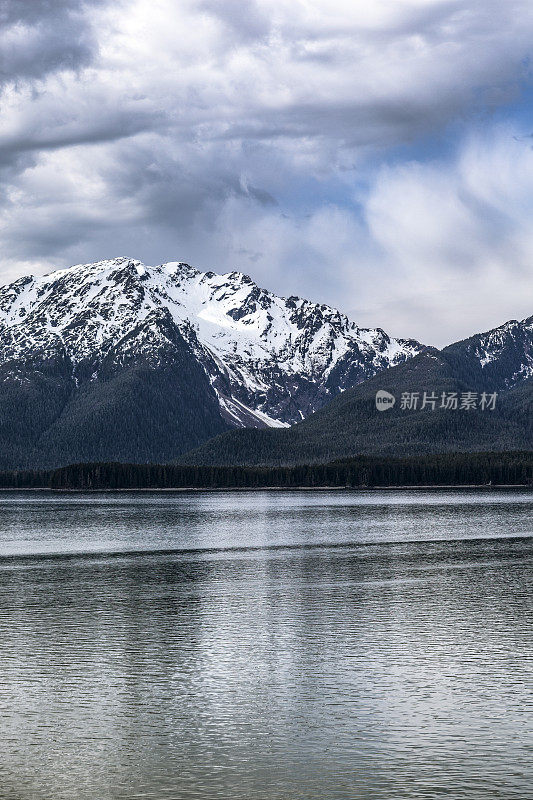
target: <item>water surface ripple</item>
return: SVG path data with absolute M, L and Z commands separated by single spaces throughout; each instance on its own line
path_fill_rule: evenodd
M 374 800 L 457 798 L 461 800 L 525 800 L 532 795 L 531 734 L 533 495 L 528 491 L 465 491 L 52 494 L 35 492 L 3 493 L 0 500 L 0 798 L 6 800 Z

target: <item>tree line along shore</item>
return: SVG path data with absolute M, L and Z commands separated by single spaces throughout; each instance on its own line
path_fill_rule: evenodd
M 170 464 L 84 463 L 48 470 L 17 470 L 0 472 L 0 489 L 39 488 L 59 490 L 168 489 L 235 489 L 343 487 L 366 488 L 433 486 L 514 485 L 533 486 L 533 451 L 517 452 L 449 453 L 438 455 L 426 455 L 403 458 L 363 456 L 328 463 L 273 467 L 219 466 L 189 466 Z

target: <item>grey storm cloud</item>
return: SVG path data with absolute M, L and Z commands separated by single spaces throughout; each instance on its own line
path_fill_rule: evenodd
M 150 112 L 116 109 L 102 109 L 99 115 L 89 120 L 81 120 L 64 118 L 63 124 L 48 131 L 45 124 L 27 130 L 25 135 L 18 136 L 0 137 L 0 164 L 16 162 L 22 154 L 51 151 L 85 144 L 98 144 L 128 138 L 144 131 L 151 130 L 164 115 Z
M 490 112 L 520 97 L 521 88 L 529 83 L 533 17 L 530 0 L 380 0 L 376 1 L 314 0 L 304 3 L 281 0 L 160 0 L 156 5 L 149 0 L 0 0 L 0 86 L 2 109 L 0 136 L 0 250 L 4 277 L 127 252 L 150 261 L 181 258 L 212 269 L 242 268 L 273 289 L 320 298 L 355 312 L 362 323 L 392 325 L 394 332 L 432 340 L 424 331 L 413 329 L 394 299 L 378 301 L 375 275 L 380 274 L 380 287 L 418 286 L 402 308 L 421 307 L 461 270 L 471 277 L 488 258 L 495 273 L 506 260 L 519 264 L 533 263 L 533 252 L 520 232 L 529 198 L 528 171 L 504 142 L 514 141 L 523 159 L 522 131 L 501 128 L 490 138 Z M 431 164 L 415 154 L 417 141 L 440 136 L 457 122 L 463 133 L 454 153 Z M 502 190 L 510 196 L 509 209 L 494 198 Z M 408 144 L 412 161 L 403 164 L 398 154 Z M 476 139 L 480 116 L 486 120 L 487 133 Z M 437 278 L 431 282 L 426 274 L 428 259 Z M 475 161 L 475 140 L 485 163 Z
M 103 0 L 24 0 L 1 0 L 0 5 L 0 80 L 1 84 L 26 80 L 40 80 L 50 73 L 66 69 L 76 70 L 90 64 L 98 47 L 98 41 L 90 21 L 90 9 L 102 4 Z

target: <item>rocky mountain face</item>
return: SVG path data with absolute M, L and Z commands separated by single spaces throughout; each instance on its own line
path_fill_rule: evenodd
M 201 272 L 179 261 L 151 268 L 131 259 L 120 258 L 57 271 L 44 277 L 25 277 L 0 289 L 0 467 L 49 466 L 80 460 L 166 461 L 231 427 L 286 427 L 308 416 L 340 393 L 391 366 L 401 364 L 424 349 L 417 341 L 390 338 L 382 329 L 361 329 L 337 310 L 295 297 L 281 298 L 258 287 L 248 276 L 235 272 L 222 275 Z

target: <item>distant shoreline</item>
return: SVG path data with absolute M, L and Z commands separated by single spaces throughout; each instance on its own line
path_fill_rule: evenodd
M 55 494 L 89 494 L 112 493 L 177 493 L 225 493 L 229 492 L 248 493 L 255 493 L 268 491 L 285 492 L 314 492 L 337 491 L 364 492 L 421 490 L 480 489 L 529 489 L 533 492 L 533 486 L 525 483 L 519 484 L 437 484 L 407 485 L 373 486 L 348 486 L 344 485 L 332 486 L 272 486 L 250 487 L 156 487 L 112 488 L 75 488 L 27 487 L 0 487 L 0 492 L 47 492 Z

